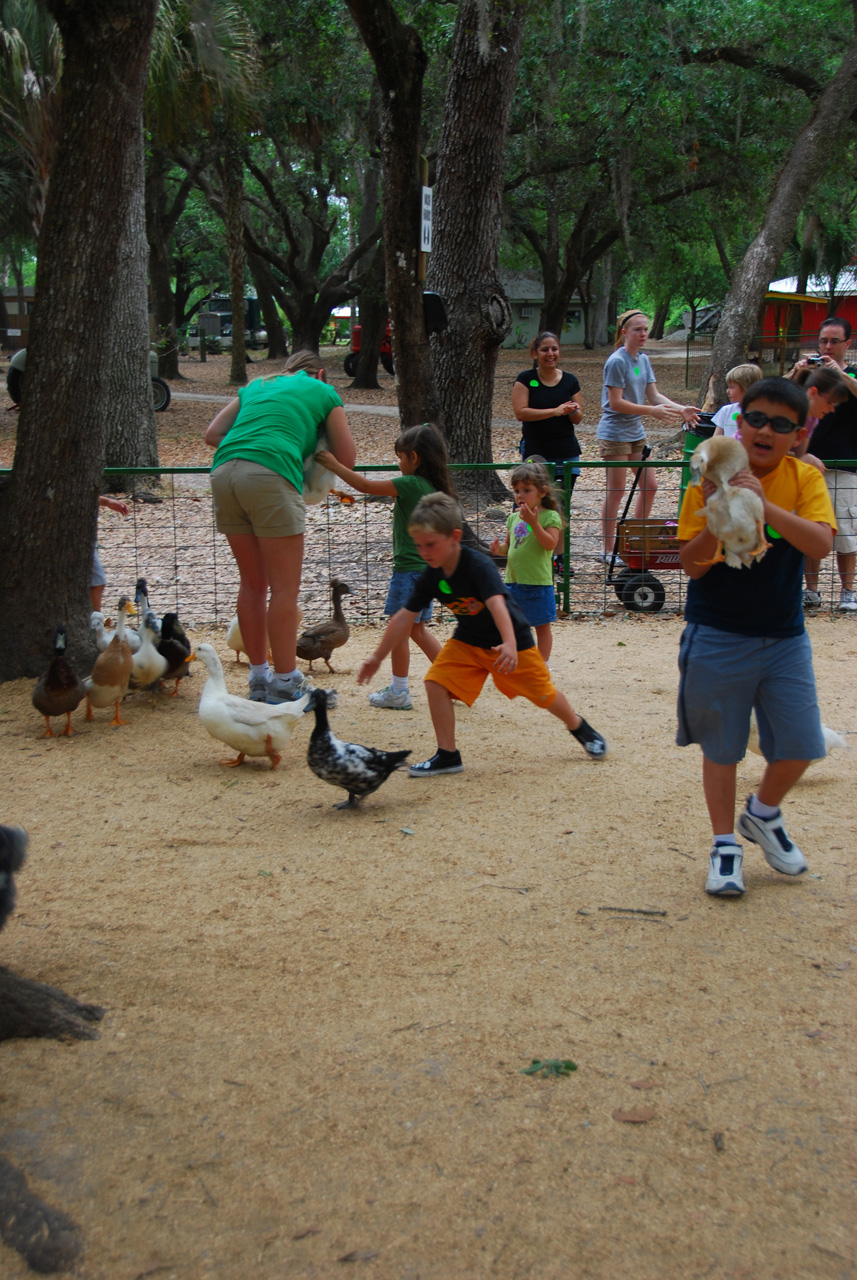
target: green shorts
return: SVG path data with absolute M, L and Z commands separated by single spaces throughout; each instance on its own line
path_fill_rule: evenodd
M 302 495 L 282 476 L 258 463 L 241 459 L 231 459 L 218 466 L 211 474 L 211 486 L 217 530 L 225 535 L 253 534 L 258 537 L 284 537 L 304 534 L 306 519 L 306 510 Z

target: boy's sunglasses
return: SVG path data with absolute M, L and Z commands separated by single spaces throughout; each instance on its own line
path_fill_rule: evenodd
M 770 417 L 762 411 L 751 411 L 741 413 L 742 418 L 750 427 L 758 430 L 762 429 L 765 425 L 769 425 L 774 432 L 780 434 L 786 434 L 800 429 L 797 423 L 783 416 Z

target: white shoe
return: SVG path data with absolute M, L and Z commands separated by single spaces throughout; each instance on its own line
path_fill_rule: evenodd
M 839 610 L 844 611 L 853 612 L 857 611 L 857 595 L 854 591 L 843 588 L 840 595 Z
M 623 569 L 627 567 L 625 563 L 617 554 L 614 559 L 613 554 L 602 551 L 599 556 L 600 561 L 609 566 L 612 562 L 614 569 Z
M 788 836 L 780 812 L 770 819 L 760 818 L 749 811 L 749 798 L 747 804 L 737 820 L 737 830 L 748 839 L 760 846 L 769 865 L 783 874 L 791 876 L 799 875 L 807 870 L 808 864 L 801 850 Z
M 736 844 L 722 844 L 713 846 L 710 852 L 710 866 L 705 887 L 708 894 L 715 896 L 740 896 L 744 894 L 745 888 L 742 876 L 743 851 L 741 846 Z
M 407 710 L 413 710 L 413 705 L 408 691 L 396 693 L 391 686 L 387 686 L 381 690 L 369 695 L 369 702 L 373 707 L 386 709 Z
M 817 609 L 821 607 L 822 602 L 822 598 L 820 593 L 814 590 L 806 589 L 803 594 L 803 605 L 804 609 Z

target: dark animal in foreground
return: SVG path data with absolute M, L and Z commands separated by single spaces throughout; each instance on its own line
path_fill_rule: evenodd
M 14 875 L 23 866 L 29 841 L 28 833 L 21 827 L 0 826 L 0 930 L 13 911 L 15 900 L 15 888 Z
M 61 736 L 72 736 L 71 714 L 85 697 L 86 690 L 82 680 L 76 674 L 65 656 L 67 637 L 65 627 L 58 627 L 55 636 L 54 655 L 44 675 L 38 680 L 32 695 L 33 706 L 45 716 L 46 726 L 45 738 L 55 736 L 50 724 L 50 717 L 65 714 L 67 718 L 66 726 L 61 732 Z
M 164 615 L 161 621 L 161 639 L 157 646 L 158 653 L 167 660 L 168 665 L 161 679 L 164 680 L 175 679 L 175 686 L 170 696 L 175 696 L 178 692 L 180 680 L 190 674 L 190 663 L 194 656 L 191 644 L 176 614 L 170 611 Z
M 348 800 L 334 807 L 341 808 L 355 808 L 358 801 L 376 791 L 396 769 L 400 767 L 411 753 L 410 750 L 387 751 L 341 741 L 332 734 L 327 718 L 328 696 L 326 690 L 316 689 L 310 693 L 307 709 L 315 712 L 316 723 L 311 736 L 307 754 L 307 762 L 312 772 L 321 779 L 348 792 Z
M 330 673 L 335 673 L 329 660 L 334 649 L 342 646 L 349 640 L 350 630 L 341 607 L 341 597 L 345 594 L 352 594 L 349 585 L 336 577 L 330 581 L 333 606 L 333 615 L 331 619 L 307 629 L 299 635 L 297 642 L 297 656 L 309 662 L 309 671 L 312 672 L 312 662 L 323 658 Z

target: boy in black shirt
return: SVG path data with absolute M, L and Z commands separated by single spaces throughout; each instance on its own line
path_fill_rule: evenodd
M 439 747 L 434 756 L 409 768 L 410 775 L 418 777 L 460 772 L 463 767 L 460 754 L 456 748 L 454 698 L 472 706 L 490 673 L 496 687 L 510 699 L 521 695 L 559 718 L 592 757 L 602 757 L 607 751 L 606 741 L 571 707 L 565 695 L 557 691 L 521 611 L 510 596 L 494 564 L 487 557 L 461 545 L 462 519 L 458 503 L 446 494 L 436 493 L 424 497 L 413 511 L 408 530 L 427 567 L 416 584 L 408 603 L 392 617 L 374 654 L 359 669 L 358 684 L 367 683 L 402 637 L 408 635 L 416 616 L 435 597 L 459 618 L 453 637 L 447 641 L 426 676 L 426 692 Z

